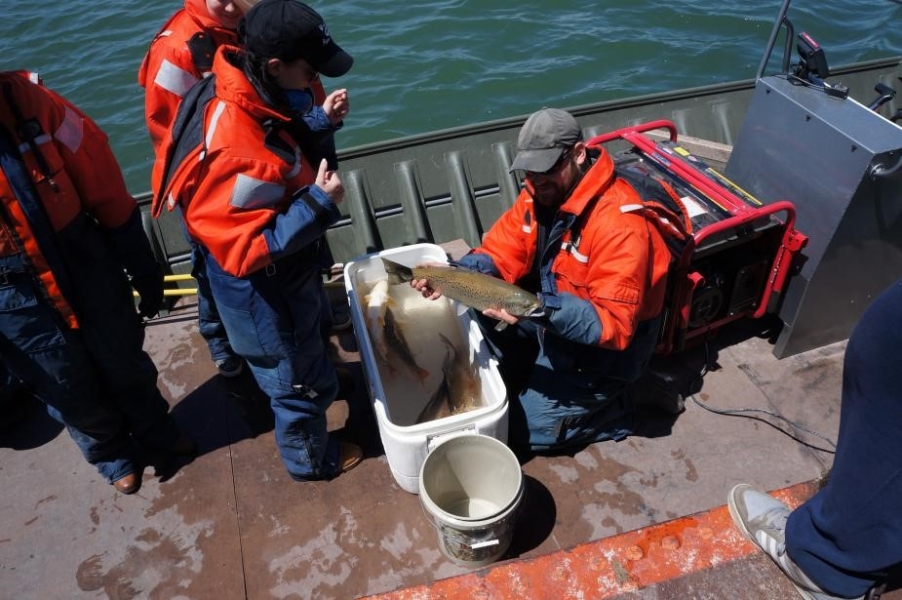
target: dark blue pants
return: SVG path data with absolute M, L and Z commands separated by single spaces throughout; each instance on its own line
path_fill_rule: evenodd
M 207 344 L 213 361 L 217 362 L 234 356 L 225 328 L 220 317 L 210 285 L 206 269 L 205 254 L 197 243 L 188 235 L 182 212 L 180 207 L 177 211 L 183 234 L 189 244 L 192 267 L 191 274 L 197 284 L 198 323 L 199 331 Z
M 48 406 L 48 412 L 63 423 L 87 460 L 110 482 L 138 469 L 134 442 L 165 448 L 175 441 L 179 431 L 168 414 L 168 404 L 156 388 L 157 370 L 143 348 L 143 328 L 121 268 L 109 256 L 100 240 L 90 235 L 80 236 L 79 252 L 64 246 L 75 285 L 69 300 L 76 310 L 81 328 L 71 331 L 35 287 L 31 274 L 19 255 L 0 258 L 0 272 L 5 273 L 0 286 L 0 353 L 5 367 Z
M 787 523 L 786 542 L 788 554 L 813 581 L 832 594 L 845 597 L 861 596 L 877 581 L 884 578 L 889 567 L 902 562 L 902 407 L 902 388 L 898 382 L 902 369 L 902 281 L 898 281 L 873 301 L 855 328 L 847 345 L 844 362 L 840 427 L 834 464 L 825 488 L 791 514 Z
M 493 328 L 499 322 L 481 315 L 477 316 L 483 331 L 501 365 L 500 370 L 512 402 L 510 409 L 510 444 L 539 452 L 553 451 L 576 445 L 612 439 L 619 440 L 632 433 L 632 404 L 627 393 L 628 388 L 644 371 L 653 352 L 660 320 L 655 319 L 642 323 L 630 348 L 624 351 L 613 351 L 572 343 L 547 332 L 537 324 L 526 319 L 499 332 Z
M 212 256 L 205 252 L 207 272 L 220 314 L 235 352 L 246 360 L 260 388 L 269 396 L 275 419 L 275 438 L 287 471 L 296 480 L 328 479 L 337 473 L 338 441 L 327 434 L 326 411 L 337 395 L 338 384 L 335 370 L 327 354 L 320 328 L 323 298 L 321 277 L 314 261 L 293 255 L 244 278 L 235 277 L 223 271 Z

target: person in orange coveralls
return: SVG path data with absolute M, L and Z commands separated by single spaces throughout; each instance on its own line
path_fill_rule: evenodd
M 138 81 L 145 90 L 145 118 L 157 160 L 161 160 L 160 149 L 162 141 L 174 122 L 180 101 L 193 86 L 211 73 L 215 51 L 221 45 L 239 45 L 237 28 L 245 12 L 260 0 L 186 0 L 184 7 L 175 13 L 155 36 L 139 70 Z M 192 274 L 197 283 L 198 313 L 199 330 L 207 343 L 212 359 L 221 375 L 229 378 L 239 376 L 243 369 L 243 363 L 233 350 L 221 321 L 207 278 L 202 254 L 190 239 Z M 309 91 L 298 91 L 297 95 L 312 106 L 321 106 L 327 97 L 318 76 L 311 79 Z M 350 325 L 349 318 L 332 314 L 326 305 L 324 312 L 324 330 L 345 328 Z M 336 168 L 337 162 L 333 137 L 322 140 L 320 150 L 329 161 L 332 169 Z M 324 267 L 332 266 L 331 256 L 324 256 Z
M 186 0 L 184 6 L 169 19 L 155 36 L 142 62 L 138 75 L 139 84 L 145 89 L 145 119 L 155 153 L 159 159 L 160 145 L 174 122 L 178 106 L 183 96 L 197 83 L 210 74 L 215 49 L 223 44 L 237 45 L 237 26 L 243 17 L 243 10 L 255 4 L 257 0 L 245 0 L 241 4 L 231 0 Z M 207 343 L 212 359 L 223 377 L 237 377 L 243 371 L 243 362 L 232 350 L 209 287 L 202 255 L 192 243 L 191 247 L 192 275 L 197 283 L 198 313 L 199 331 Z
M 328 161 L 317 152 L 320 131 L 314 131 L 304 119 L 307 113 L 294 105 L 295 92 L 306 90 L 319 73 L 338 78 L 350 69 L 353 59 L 333 41 L 321 16 L 305 4 L 291 0 L 263 0 L 248 11 L 240 31 L 244 49 L 223 45 L 216 52 L 211 77 L 186 95 L 165 145 L 165 160 L 156 162 L 154 214 L 159 214 L 164 205 L 183 209 L 189 234 L 203 252 L 211 288 L 233 348 L 247 362 L 260 388 L 269 395 L 275 418 L 276 441 L 289 476 L 298 481 L 329 479 L 361 462 L 361 448 L 327 433 L 326 411 L 339 392 L 337 373 L 327 354 L 320 328 L 324 286 L 319 270 L 325 230 L 338 219 L 344 188 L 337 173 L 328 169 Z M 330 93 L 320 109 L 330 124 L 340 123 L 349 109 L 346 92 Z
M 687 220 L 669 212 L 658 218 L 664 208 L 645 201 L 626 179 L 617 175 L 612 157 L 602 148 L 587 148 L 575 117 L 563 110 L 548 107 L 532 114 L 521 129 L 511 171 L 525 171 L 525 184 L 514 205 L 490 228 L 481 245 L 457 261 L 457 265 L 499 277 L 538 294 L 542 302 L 542 316 L 521 319 L 491 308 L 478 316 L 498 358 L 510 397 L 520 400 L 511 404 L 511 443 L 520 450 L 551 451 L 607 439 L 622 439 L 632 432 L 632 406 L 626 390 L 646 369 L 657 342 L 671 256 L 661 232 L 684 238 L 685 228 L 673 232 L 666 222 L 687 224 Z M 432 299 L 442 295 L 424 280 L 413 280 L 411 284 Z M 499 332 L 494 328 L 499 319 L 513 325 Z
M 23 71 L 0 73 L 0 287 L 0 354 L 4 367 L 47 405 L 49 414 L 63 423 L 88 462 L 119 491 L 128 495 L 140 488 L 142 469 L 137 457 L 140 445 L 186 455 L 195 452 L 194 442 L 180 431 L 168 412 L 168 405 L 156 386 L 157 369 L 143 349 L 144 333 L 142 318 L 136 311 L 131 286 L 140 294 L 139 314 L 149 318 L 157 313 L 163 300 L 163 275 L 144 233 L 137 203 L 127 192 L 122 174 L 103 132 L 90 119 L 62 97 L 41 85 L 37 77 Z

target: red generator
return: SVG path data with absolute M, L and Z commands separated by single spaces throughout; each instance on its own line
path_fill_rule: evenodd
M 587 142 L 590 147 L 618 141 L 628 142 L 629 148 L 612 154 L 618 171 L 664 180 L 680 197 L 691 219 L 692 233 L 685 246 L 676 250 L 657 353 L 663 355 L 679 351 L 700 337 L 730 322 L 745 317 L 758 318 L 775 310 L 796 256 L 807 242 L 807 237 L 794 229 L 795 206 L 784 200 L 763 204 L 678 144 L 676 127 L 671 121 L 659 120 L 596 136 Z M 659 128 L 669 131 L 669 140 L 656 141 L 645 133 Z

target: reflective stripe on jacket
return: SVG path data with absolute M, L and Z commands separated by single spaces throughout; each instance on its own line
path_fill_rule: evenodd
M 205 0 L 186 0 L 184 8 L 177 11 L 155 36 L 141 64 L 138 75 L 138 82 L 145 90 L 145 119 L 155 153 L 159 152 L 163 138 L 174 121 L 180 100 L 191 87 L 210 73 L 209 67 L 197 64 L 188 43 L 199 34 L 206 34 L 213 50 L 223 45 L 237 45 L 237 32 L 223 27 L 209 14 Z M 312 85 L 315 103 L 321 105 L 326 97 L 321 81 L 317 80 Z
M 189 45 L 189 40 L 198 33 L 206 33 L 216 47 L 225 44 L 237 44 L 237 35 L 235 31 L 224 28 L 209 15 L 205 0 L 186 0 L 184 8 L 177 11 L 157 34 L 144 58 L 138 73 L 138 82 L 145 90 L 145 120 L 156 153 L 166 132 L 174 120 L 179 101 L 190 88 L 206 74 L 196 67 Z
M 137 204 L 128 193 L 117 162 L 109 147 L 106 135 L 84 114 L 58 94 L 34 83 L 25 72 L 0 72 L 0 125 L 14 141 L 22 169 L 16 169 L 27 181 L 19 181 L 17 173 L 0 172 L 0 194 L 6 222 L 0 226 L 0 257 L 24 252 L 48 298 L 70 327 L 78 327 L 75 314 L 64 296 L 60 284 L 65 276 L 65 265 L 52 263 L 55 255 L 41 244 L 48 245 L 47 240 L 87 212 L 103 227 L 112 229 L 125 225 L 137 210 Z M 37 217 L 28 203 L 39 203 Z M 17 117 L 13 104 L 21 114 L 21 119 Z
M 159 211 L 163 198 L 171 210 L 177 204 L 182 205 L 189 234 L 205 246 L 222 268 L 233 276 L 242 277 L 267 266 L 282 257 L 312 246 L 339 217 L 338 208 L 319 187 L 314 185 L 316 173 L 302 153 L 299 145 L 288 132 L 289 117 L 266 105 L 236 63 L 242 51 L 225 45 L 219 48 L 214 59 L 215 97 L 193 116 L 202 120 L 203 144 L 174 167 L 166 189 L 157 194 L 155 211 Z M 166 161 L 158 158 L 154 167 L 154 187 L 161 186 Z M 172 136 L 167 135 L 160 153 L 164 159 L 173 143 Z
M 618 350 L 624 350 L 630 345 L 639 323 L 657 317 L 662 310 L 671 255 L 655 224 L 634 208 L 642 202 L 634 189 L 622 179 L 615 178 L 613 159 L 603 148 L 601 154 L 576 187 L 548 226 L 548 248 L 540 263 L 541 294 L 548 316 L 546 327 L 570 341 Z M 492 227 L 475 253 L 483 253 L 491 258 L 501 277 L 510 282 L 517 282 L 528 274 L 534 263 L 539 230 L 532 198 L 524 188 L 513 205 Z M 574 225 L 578 220 L 582 223 L 578 239 L 571 239 Z

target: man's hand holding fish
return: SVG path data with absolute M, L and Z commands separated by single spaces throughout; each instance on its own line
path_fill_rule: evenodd
M 416 266 L 412 268 L 382 258 L 390 284 L 408 282 L 427 299 L 435 300 L 443 295 L 475 309 L 491 317 L 508 322 L 506 318 L 499 318 L 502 310 L 507 316 L 527 317 L 538 316 L 542 313 L 540 300 L 536 295 L 503 280 L 483 273 L 443 263 L 432 263 Z M 494 314 L 483 312 L 491 309 Z
M 421 293 L 425 299 L 436 300 L 442 296 L 442 290 L 431 288 L 429 279 L 414 279 L 410 281 L 410 285 Z M 488 317 L 505 322 L 510 325 L 514 325 L 519 322 L 520 317 L 509 314 L 505 309 L 486 308 L 481 313 Z M 416 265 L 419 267 L 447 267 L 447 263 L 439 263 L 435 262 Z

